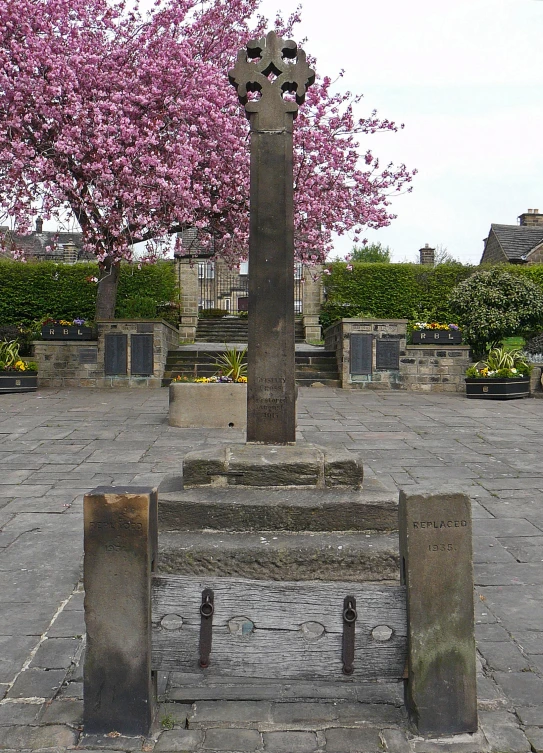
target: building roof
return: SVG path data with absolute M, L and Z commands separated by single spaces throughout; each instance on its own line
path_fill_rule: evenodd
M 25 257 L 39 259 L 62 260 L 64 255 L 64 246 L 68 244 L 74 244 L 78 253 L 78 258 L 94 258 L 88 254 L 83 253 L 81 249 L 82 243 L 82 234 L 77 232 L 43 231 L 39 233 L 35 231 L 27 235 L 22 235 L 14 233 L 5 226 L 0 226 L 0 241 L 4 249 L 8 254 L 13 248 L 22 251 Z M 47 250 L 48 245 L 52 250 Z
M 214 240 L 212 239 L 209 245 L 203 244 L 199 236 L 198 228 L 192 227 L 184 230 L 179 234 L 181 238 L 181 252 L 174 252 L 175 257 L 183 257 L 187 256 L 196 257 L 211 257 L 214 253 Z
M 531 226 L 513 225 L 491 224 L 491 229 L 499 243 L 508 260 L 523 261 L 526 259 L 527 255 L 543 242 L 543 226 Z

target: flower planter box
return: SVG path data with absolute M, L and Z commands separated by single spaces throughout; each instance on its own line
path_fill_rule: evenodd
M 37 372 L 20 372 L 12 371 L 0 371 L 0 393 L 12 393 L 36 391 L 38 375 Z
M 246 429 L 247 417 L 247 385 L 243 383 L 194 383 L 181 382 L 169 384 L 169 425 L 186 428 L 227 428 Z
M 47 340 L 93 340 L 97 339 L 96 333 L 94 329 L 90 327 L 82 325 L 46 325 L 41 328 L 42 339 Z
M 530 395 L 530 377 L 520 377 L 518 378 L 466 378 L 466 396 L 469 398 L 502 400 L 524 398 Z
M 441 345 L 459 345 L 462 341 L 462 333 L 458 330 L 437 330 L 428 329 L 424 330 L 416 330 L 412 332 L 412 344 L 416 345 L 423 344 L 432 345 L 436 344 Z

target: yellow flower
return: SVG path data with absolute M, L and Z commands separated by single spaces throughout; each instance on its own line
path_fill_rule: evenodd
M 26 370 L 26 366 L 24 362 L 21 360 L 17 360 L 14 365 L 16 370 L 24 371 Z

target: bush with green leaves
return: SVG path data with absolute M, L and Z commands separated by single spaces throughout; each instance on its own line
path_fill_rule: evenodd
M 48 315 L 55 319 L 64 318 L 68 319 L 81 318 L 89 320 L 95 319 L 97 285 L 93 280 L 98 274 L 98 265 L 91 263 L 63 264 L 49 261 L 26 263 L 9 260 L 0 260 L 0 325 L 20 325 L 29 326 Z M 176 301 L 177 295 L 174 261 L 163 261 L 153 265 L 145 265 L 140 269 L 135 265 L 121 264 L 117 303 L 120 311 L 127 301 L 143 297 L 154 299 L 155 310 L 157 303 Z
M 504 338 L 514 336 L 526 336 L 535 331 L 540 330 L 543 323 L 543 293 L 540 287 L 524 275 L 512 274 L 501 267 L 496 267 L 489 270 L 482 270 L 475 273 L 468 279 L 460 283 L 452 292 L 449 299 L 450 308 L 462 328 L 464 340 L 470 345 L 475 357 L 481 357 L 490 350 L 499 346 Z
M 444 264 L 434 267 L 418 264 L 368 263 L 354 263 L 334 262 L 326 266 L 323 278 L 326 294 L 326 302 L 321 309 L 321 324 L 325 329 L 338 319 L 363 316 L 371 316 L 381 318 L 400 318 L 420 320 L 421 312 L 425 310 L 428 320 L 448 323 L 455 321 L 447 303 L 448 297 L 455 286 L 474 272 L 473 267 L 456 264 Z

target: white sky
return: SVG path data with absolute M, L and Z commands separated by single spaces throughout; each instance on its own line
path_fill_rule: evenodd
M 370 148 L 383 164 L 393 161 L 417 169 L 412 192 L 395 198 L 391 207 L 397 217 L 388 228 L 364 233 L 370 242 L 377 241 L 391 248 L 393 261 L 418 261 L 418 249 L 426 244 L 444 246 L 454 257 L 466 263 L 478 263 L 491 222 L 516 225 L 518 215 L 530 208 L 543 208 L 543 0 L 323 0 L 304 0 L 301 25 L 297 27 L 296 39 L 308 38 L 303 48 L 317 59 L 317 72 L 334 78 L 342 68 L 346 74 L 337 85 L 365 96 L 356 115 L 364 116 L 376 108 L 380 116 L 405 124 L 404 130 L 363 137 L 360 152 Z M 286 16 L 296 8 L 299 0 L 262 0 L 261 13 L 271 19 L 279 9 Z M 335 254 L 346 255 L 352 248 L 350 238 L 337 238 Z
M 516 225 L 518 215 L 528 208 L 543 208 L 543 0 L 305 0 L 296 38 L 307 38 L 303 48 L 317 58 L 317 72 L 334 77 L 341 68 L 346 69 L 340 87 L 365 95 L 359 111 L 361 117 L 376 108 L 380 116 L 405 124 L 404 131 L 363 137 L 361 151 L 371 148 L 383 165 L 391 160 L 419 170 L 412 184 L 414 192 L 395 198 L 392 210 L 398 215 L 389 228 L 364 233 L 370 239 L 391 247 L 394 261 L 417 260 L 420 246 L 440 244 L 462 262 L 478 263 L 491 222 Z M 297 0 L 262 0 L 261 12 L 272 19 L 279 6 L 284 16 L 297 7 Z M 337 240 L 336 252 L 344 256 L 353 245 L 348 238 Z

